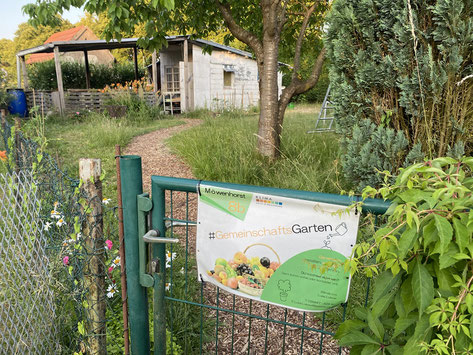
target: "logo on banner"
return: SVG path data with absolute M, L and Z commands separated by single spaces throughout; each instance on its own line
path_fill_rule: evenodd
M 203 186 L 199 191 L 200 193 L 200 200 L 205 203 L 217 209 L 243 221 L 245 218 L 252 199 L 253 194 L 251 193 L 225 189 L 214 187 Z

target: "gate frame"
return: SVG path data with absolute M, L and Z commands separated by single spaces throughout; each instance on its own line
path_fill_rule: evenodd
M 166 354 L 165 265 L 165 244 L 153 244 L 151 249 L 153 261 L 159 266 L 151 270 L 154 282 L 150 281 L 144 272 L 143 260 L 146 256 L 142 239 L 147 230 L 145 228 L 147 213 L 151 213 L 151 228 L 157 231 L 162 238 L 166 235 L 165 216 L 165 190 L 193 193 L 198 193 L 198 189 L 201 183 L 218 187 L 313 201 L 348 206 L 362 200 L 359 196 L 349 196 L 325 193 L 228 183 L 160 176 L 151 176 L 151 199 L 142 191 L 141 156 L 121 156 L 120 160 L 123 202 L 126 252 L 126 265 L 129 308 L 130 313 L 131 343 L 132 354 L 148 354 L 150 349 L 147 288 L 153 286 L 154 291 L 153 304 L 154 338 L 154 354 L 161 355 Z M 369 198 L 363 201 L 362 211 L 377 215 L 384 214 L 390 206 L 390 201 Z

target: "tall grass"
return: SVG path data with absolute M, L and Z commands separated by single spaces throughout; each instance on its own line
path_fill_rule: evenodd
M 338 162 L 339 150 L 339 136 L 333 133 L 324 133 L 310 134 L 306 132 L 314 128 L 318 106 L 303 106 L 301 108 L 288 111 L 282 135 L 281 158 L 273 162 L 261 157 L 256 151 L 257 115 L 236 111 L 224 113 L 217 115 L 209 113 L 200 112 L 198 117 L 204 119 L 204 123 L 196 128 L 185 131 L 171 138 L 169 142 L 172 149 L 186 160 L 192 168 L 194 175 L 200 179 L 286 188 L 328 192 L 337 192 L 342 188 L 338 182 L 339 170 Z
M 115 156 L 115 145 L 118 144 L 124 147 L 129 144 L 134 137 L 159 129 L 181 124 L 184 122 L 164 116 L 159 119 L 128 117 L 119 119 L 111 118 L 107 115 L 96 113 L 90 113 L 84 116 L 64 117 L 53 117 L 45 120 L 45 132 L 48 143 L 46 150 L 58 160 L 62 170 L 66 170 L 71 176 L 78 177 L 78 162 L 80 158 L 99 158 L 102 162 L 102 169 L 107 175 L 107 184 L 104 184 L 104 196 L 111 197 L 116 195 Z

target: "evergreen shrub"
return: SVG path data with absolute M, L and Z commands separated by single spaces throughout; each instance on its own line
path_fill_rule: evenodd
M 355 133 L 355 126 L 364 119 L 368 119 L 378 125 L 382 124 L 404 135 L 408 143 L 401 157 L 391 156 L 388 160 L 402 160 L 416 144 L 420 144 L 424 153 L 429 157 L 443 156 L 459 142 L 464 142 L 466 155 L 473 151 L 473 78 L 463 80 L 473 73 L 473 2 L 469 0 L 442 0 L 432 1 L 410 0 L 340 0 L 335 2 L 328 18 L 329 25 L 325 40 L 330 66 L 330 79 L 338 131 L 350 140 Z M 370 159 L 361 155 L 367 152 L 359 150 L 360 159 Z M 373 142 L 378 137 L 370 137 Z
M 103 89 L 105 86 L 119 83 L 123 85 L 128 82 L 132 82 L 135 78 L 134 73 L 134 65 L 131 63 L 125 63 L 123 64 L 115 64 L 111 66 L 90 64 L 91 80 L 91 88 L 98 89 Z M 56 74 L 54 61 L 53 60 L 34 64 L 29 69 L 28 76 L 31 87 L 38 90 L 57 90 L 57 85 Z M 75 62 L 62 62 L 61 65 L 63 77 L 63 81 L 64 89 L 86 89 L 85 72 L 85 68 L 84 64 Z M 139 77 L 142 78 L 145 76 L 145 70 L 139 67 Z

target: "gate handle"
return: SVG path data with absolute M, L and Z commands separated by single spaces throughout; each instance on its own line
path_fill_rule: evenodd
M 143 236 L 143 240 L 148 243 L 178 243 L 180 239 L 175 238 L 171 238 L 159 237 L 160 234 L 158 230 L 150 230 Z

